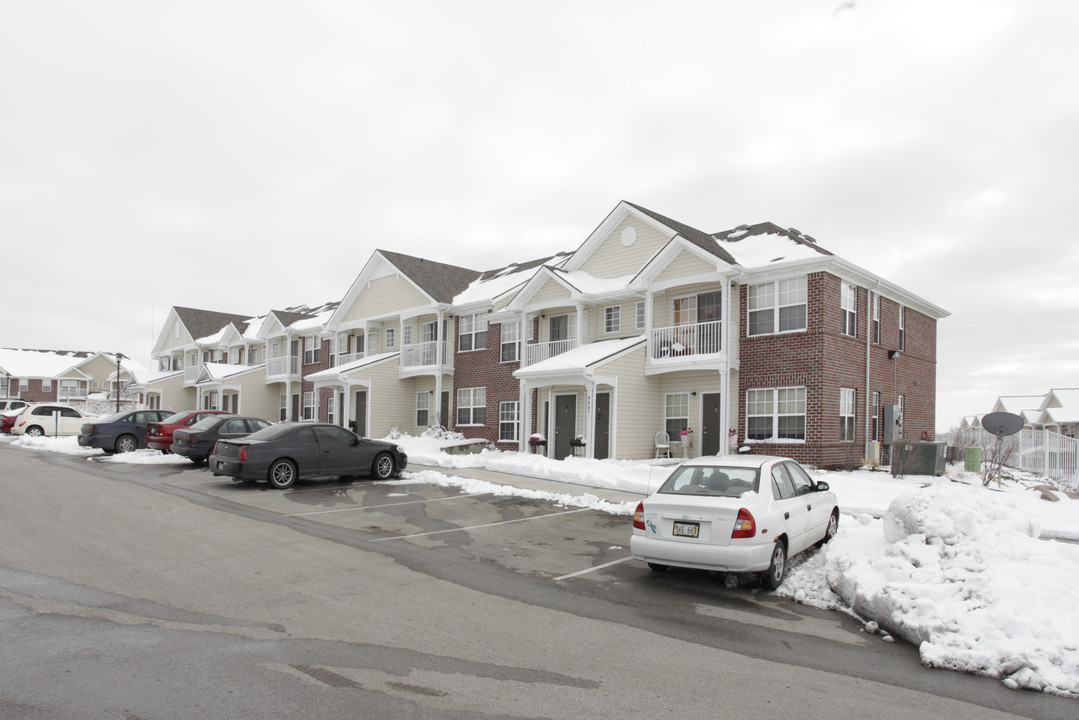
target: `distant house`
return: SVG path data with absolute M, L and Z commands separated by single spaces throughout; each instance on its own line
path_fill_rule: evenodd
M 1070 438 L 1076 438 L 1079 427 L 1079 388 L 1060 388 L 1050 390 L 1044 397 L 1043 401 L 1038 410 L 1037 424 L 1045 429 Z
M 102 352 L 25 349 L 0 348 L 0 397 L 11 396 L 31 401 L 80 402 L 98 392 L 115 398 L 115 393 L 122 392 L 135 385 L 146 372 L 139 364 L 122 355 L 118 360 L 116 355 Z

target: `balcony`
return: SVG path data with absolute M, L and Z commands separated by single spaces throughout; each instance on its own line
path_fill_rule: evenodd
M 190 386 L 195 384 L 199 372 L 203 364 L 201 363 L 184 368 L 184 386 Z
M 649 338 L 649 360 L 660 362 L 669 360 L 675 362 L 686 357 L 714 356 L 721 353 L 722 321 L 712 321 L 703 323 L 689 324 L 653 329 Z
M 71 400 L 85 400 L 88 395 L 88 391 L 86 387 L 81 387 L 61 386 L 58 390 L 58 401 Z
M 402 347 L 400 366 L 403 368 L 430 367 L 446 363 L 448 345 L 446 341 L 431 341 L 406 345 Z
M 266 372 L 266 382 L 276 382 L 302 379 L 300 368 L 300 359 L 297 355 L 296 356 L 282 357 L 272 358 L 267 361 Z
M 365 354 L 364 352 L 357 352 L 359 353 L 342 354 L 338 355 L 336 362 L 336 366 L 344 365 L 364 358 Z
M 558 340 L 542 343 L 526 344 L 524 347 L 524 355 L 522 367 L 527 367 L 559 355 L 577 347 L 577 343 L 576 339 L 569 339 L 565 340 Z

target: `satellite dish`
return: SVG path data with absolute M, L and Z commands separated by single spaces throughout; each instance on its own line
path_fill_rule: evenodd
M 982 427 L 988 432 L 994 435 L 1001 436 L 1012 435 L 1019 432 L 1022 428 L 1024 424 L 1023 418 L 1015 414 L 1006 412 L 996 412 L 985 415 L 981 421 Z

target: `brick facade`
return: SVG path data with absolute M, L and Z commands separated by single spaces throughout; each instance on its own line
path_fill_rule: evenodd
M 458 318 L 454 324 L 454 390 L 450 399 L 450 429 L 462 433 L 466 438 L 485 439 L 493 443 L 498 443 L 500 402 L 520 402 L 520 382 L 511 374 L 520 367 L 520 361 L 500 362 L 502 328 L 501 323 L 489 323 L 487 331 L 486 348 L 462 352 L 459 351 Z M 483 426 L 456 424 L 457 389 L 480 387 L 486 388 L 486 416 Z M 499 443 L 502 449 L 515 450 L 518 446 L 516 441 Z M 526 436 L 530 434 L 529 423 L 522 420 L 519 431 Z M 518 352 L 523 351 L 524 339 L 518 343 Z

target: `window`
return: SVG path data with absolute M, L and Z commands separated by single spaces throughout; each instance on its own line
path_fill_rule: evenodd
M 486 404 L 486 390 L 483 386 L 476 388 L 462 388 L 457 391 L 457 425 L 481 425 L 485 424 Z
M 384 333 L 385 341 L 385 348 L 389 349 L 395 347 L 395 328 L 387 328 Z
M 606 307 L 604 311 L 605 316 L 604 329 L 605 333 L 616 333 L 621 331 L 621 307 L 617 305 Z
M 499 432 L 498 439 L 500 442 L 505 441 L 518 441 L 519 415 L 519 402 L 501 402 L 499 408 Z
M 514 321 L 513 323 L 501 323 L 501 330 L 500 362 L 514 362 L 519 360 L 518 325 Z
M 259 364 L 260 350 L 260 346 L 251 346 L 248 350 L 248 365 L 254 365 Z
M 459 321 L 459 352 L 478 350 L 486 348 L 487 337 L 487 321 L 485 316 L 480 314 L 469 316 L 460 316 Z
M 636 329 L 641 330 L 645 328 L 646 324 L 646 304 L 643 300 L 636 303 Z
M 855 438 L 855 406 L 856 390 L 848 388 L 840 388 L 839 419 L 839 439 L 842 441 L 853 441 Z
M 898 313 L 899 348 L 900 352 L 905 350 L 905 308 L 900 305 Z
M 806 387 L 789 387 L 787 388 L 773 388 L 751 389 L 747 391 L 746 405 L 747 427 L 747 439 L 753 441 L 805 441 L 806 405 Z
M 408 324 L 402 325 L 402 346 L 406 347 L 413 344 L 413 330 L 412 325 Z
M 316 336 L 313 335 L 304 337 L 304 364 L 316 364 L 321 362 L 321 343 Z
M 664 428 L 671 440 L 678 440 L 682 430 L 690 427 L 689 420 L 689 393 L 672 393 L 666 395 L 665 404 L 665 421 Z
M 284 422 L 287 418 L 287 395 L 281 393 L 279 403 L 279 420 Z
M 674 325 L 683 325 L 696 323 L 697 319 L 697 300 L 696 296 L 690 296 L 673 299 L 673 315 Z
M 841 283 L 841 332 L 846 335 L 853 337 L 857 336 L 856 328 L 857 322 L 856 310 L 857 306 L 857 287 L 851 283 Z
M 880 296 L 875 294 L 874 293 L 872 304 L 872 342 L 875 344 L 880 344 Z
M 878 409 L 880 401 L 880 396 L 879 392 L 873 392 L 871 398 L 871 428 L 870 440 L 876 441 L 878 438 Z
M 749 314 L 747 331 L 749 336 L 806 330 L 807 324 L 807 280 L 804 276 L 749 286 L 748 291 Z
M 425 391 L 423 392 L 418 392 L 416 396 L 416 423 L 417 427 L 427 427 L 429 424 L 429 414 L 431 393 Z
M 51 378 L 46 378 L 41 381 L 41 388 L 42 392 L 51 392 L 52 387 L 52 383 Z
M 327 422 L 333 424 L 335 423 L 336 412 L 335 401 L 335 397 L 332 392 L 326 399 L 327 417 Z

